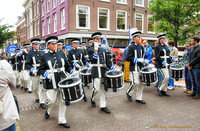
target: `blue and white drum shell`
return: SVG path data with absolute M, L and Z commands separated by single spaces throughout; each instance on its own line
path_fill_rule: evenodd
M 157 69 L 154 67 L 145 67 L 141 69 L 140 73 L 141 75 L 140 74 L 141 81 L 142 83 L 148 85 L 146 86 L 150 86 L 156 84 L 158 80 L 157 75 Z
M 106 77 L 104 79 L 104 88 L 107 92 L 109 88 L 113 89 L 113 92 L 117 92 L 118 89 L 122 89 L 124 86 L 123 73 L 122 71 L 114 70 L 110 70 L 112 71 L 107 71 L 105 75 Z
M 62 80 L 58 83 L 59 89 L 60 87 L 61 97 L 63 98 L 61 98 L 63 102 L 69 101 L 70 103 L 74 103 L 79 101 L 84 98 L 83 89 L 81 83 L 81 79 L 80 79 L 76 77 L 72 78 L 71 76 L 71 78 L 67 78 L 63 80 Z

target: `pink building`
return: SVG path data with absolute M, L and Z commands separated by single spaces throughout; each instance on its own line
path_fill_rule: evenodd
M 41 11 L 40 9 L 41 17 L 41 38 L 44 39 L 48 37 L 49 36 L 55 35 L 57 36 L 68 33 L 68 0 L 41 0 Z

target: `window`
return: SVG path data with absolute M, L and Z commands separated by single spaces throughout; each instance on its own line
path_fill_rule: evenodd
M 54 32 L 57 32 L 57 19 L 56 12 L 53 16 L 54 26 Z
M 61 29 L 65 29 L 65 12 L 64 8 L 62 9 L 61 10 Z
M 135 4 L 136 6 L 140 6 L 144 7 L 144 0 L 135 0 Z
M 51 11 L 50 10 L 50 0 L 47 0 L 47 12 Z
M 136 28 L 141 31 L 143 32 L 143 14 L 137 14 L 136 12 Z
M 126 11 L 117 11 L 117 30 L 125 31 L 127 26 L 127 15 Z
M 39 14 L 39 10 L 40 6 L 39 4 L 39 0 L 37 2 L 37 14 Z
M 117 0 L 117 3 L 123 4 L 127 4 L 127 0 Z
M 34 35 L 37 36 L 37 20 L 34 24 Z
M 50 34 L 50 18 L 48 16 L 47 20 L 47 24 L 48 28 L 47 26 L 48 31 L 47 29 L 47 34 Z
M 36 16 L 36 4 L 33 4 L 33 11 L 34 9 L 33 13 L 34 11 L 34 16 Z
M 42 16 L 44 16 L 44 14 L 45 8 L 44 3 L 42 3 Z
M 45 22 L 43 20 L 42 25 L 42 35 L 45 36 Z
M 77 5 L 76 12 L 77 16 L 76 14 L 76 20 L 77 18 L 76 23 L 76 27 L 79 28 L 88 28 L 86 29 L 90 28 L 90 8 L 86 6 Z
M 53 0 L 53 8 L 55 8 L 57 4 L 57 0 Z
M 39 34 L 40 30 L 40 21 L 38 19 L 37 24 L 37 35 L 40 35 L 40 32 Z
M 98 29 L 102 30 L 100 29 L 105 30 L 109 30 L 110 26 L 109 28 L 109 9 L 102 8 L 98 8 Z
M 154 23 L 150 18 L 153 16 L 149 15 L 148 16 L 148 33 L 154 33 L 153 25 Z
M 60 0 L 60 3 L 64 2 L 66 0 Z

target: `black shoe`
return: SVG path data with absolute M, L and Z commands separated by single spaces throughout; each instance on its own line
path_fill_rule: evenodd
M 70 124 L 66 123 L 62 124 L 59 124 L 59 125 L 64 127 L 65 128 L 70 128 Z
M 164 96 L 168 96 L 169 98 L 170 95 L 166 93 L 168 92 L 165 91 L 161 91 L 162 95 Z
M 83 97 L 83 99 L 86 103 L 87 101 L 87 97 Z
M 127 92 L 126 95 L 127 93 L 127 97 L 130 103 L 131 101 L 132 103 L 132 96 L 130 96 Z
M 23 86 L 21 86 L 22 91 L 23 90 Z M 20 85 L 19 84 L 19 86 L 20 86 Z
M 147 103 L 143 100 L 136 100 L 136 102 L 141 104 L 145 104 Z
M 35 102 L 38 103 L 39 103 L 39 99 L 36 99 Z
M 91 99 L 91 103 L 92 107 L 96 107 L 96 103 Z
M 157 90 L 158 96 L 162 96 L 162 92 L 158 89 Z
M 28 93 L 32 93 L 32 91 L 28 91 Z
M 24 88 L 24 91 L 27 92 L 28 88 Z
M 46 110 L 45 115 L 45 119 L 48 119 L 50 116 L 47 112 Z
M 101 111 L 102 111 L 106 113 L 111 113 L 111 111 L 106 107 L 102 108 L 101 107 Z
M 197 96 L 196 95 L 196 93 L 192 93 L 192 94 L 187 95 L 191 97 Z
M 41 103 L 40 106 L 42 109 L 46 109 L 46 105 L 43 103 Z

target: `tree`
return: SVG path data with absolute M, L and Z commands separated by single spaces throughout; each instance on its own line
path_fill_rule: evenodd
M 13 38 L 14 32 L 13 31 L 9 31 L 9 28 L 13 27 L 9 25 L 0 25 L 0 48 L 3 48 L 4 43 L 8 40 L 14 39 Z
M 169 39 L 173 39 L 177 45 L 178 43 L 181 45 L 185 43 L 190 37 L 195 35 L 199 30 L 200 32 L 200 1 L 198 0 L 151 0 L 151 2 L 149 6 L 149 8 L 153 16 L 151 19 L 157 24 L 154 24 L 154 29 L 159 32 L 165 32 L 167 35 Z

